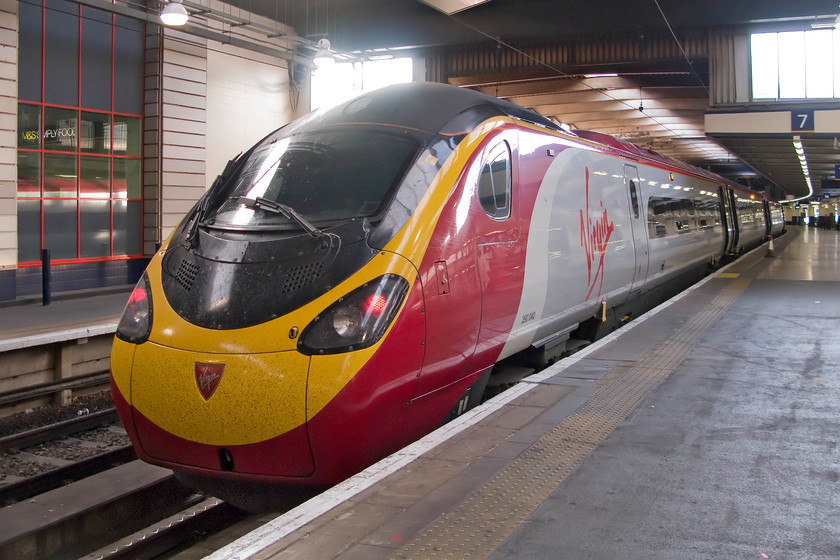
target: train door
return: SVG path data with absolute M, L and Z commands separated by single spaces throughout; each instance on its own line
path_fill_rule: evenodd
M 482 301 L 480 327 L 473 368 L 480 368 L 496 360 L 499 349 L 504 346 L 513 327 L 511 319 L 518 310 L 524 273 L 523 264 L 523 248 L 519 240 L 519 201 L 517 185 L 518 172 L 516 147 L 512 141 L 515 137 L 508 135 L 507 139 L 495 142 L 487 151 L 478 177 L 477 202 L 481 209 L 476 215 L 476 262 Z
M 771 235 L 772 227 L 772 221 L 770 205 L 767 199 L 763 199 L 762 203 L 765 222 L 765 237 Z
M 489 141 L 464 174 L 450 205 L 445 208 L 438 223 L 440 231 L 433 237 L 427 255 L 435 255 L 433 264 L 423 282 L 427 336 L 423 369 L 417 380 L 414 398 L 419 400 L 442 390 L 492 364 L 495 356 L 488 362 L 476 359 L 477 353 L 489 354 L 492 347 L 489 341 L 500 337 L 502 321 L 515 313 L 520 299 L 517 289 L 522 283 L 509 280 L 511 276 L 524 275 L 521 264 L 518 202 L 512 188 L 515 173 L 515 132 L 509 131 Z M 511 329 L 509 321 L 503 325 L 505 338 Z
M 631 228 L 635 255 L 635 264 L 633 278 L 631 286 L 631 292 L 639 289 L 646 279 L 649 263 L 647 229 L 647 212 L 641 208 L 642 200 L 638 170 L 634 165 L 624 165 L 625 183 L 629 196 Z
M 720 202 L 721 217 L 724 227 L 724 248 L 723 255 L 734 253 L 737 241 L 737 230 L 735 220 L 734 208 L 730 198 L 731 190 L 723 186 L 718 186 L 718 195 Z
M 741 226 L 739 222 L 738 210 L 737 206 L 736 197 L 734 190 L 730 188 L 726 188 L 725 190 L 729 208 L 729 223 L 731 224 L 732 232 L 732 239 L 730 249 L 730 253 L 736 253 L 739 251 L 740 241 L 740 234 Z

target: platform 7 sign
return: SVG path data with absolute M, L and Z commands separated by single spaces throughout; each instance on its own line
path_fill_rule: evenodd
M 814 109 L 801 109 L 797 110 L 791 111 L 791 132 L 814 132 Z

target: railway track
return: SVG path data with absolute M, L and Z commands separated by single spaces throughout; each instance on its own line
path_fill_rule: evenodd
M 0 468 L 9 466 L 10 462 L 37 459 L 32 476 L 10 475 L 0 479 L 0 558 L 49 560 L 79 557 L 89 559 L 160 558 L 169 557 L 248 518 L 248 514 L 217 499 L 196 493 L 180 484 L 169 471 L 137 461 L 135 454 L 118 422 L 115 409 L 109 408 L 92 413 L 80 408 L 80 415 L 67 420 L 24 430 L 0 438 Z M 121 435 L 124 443 L 118 446 L 98 444 L 104 433 L 108 442 Z M 234 538 L 254 527 L 253 522 L 238 533 L 234 527 Z M 68 454 L 79 459 L 68 460 Z
M 246 513 L 215 498 L 206 498 L 183 510 L 141 530 L 120 538 L 105 546 L 80 558 L 80 560 L 114 560 L 148 558 L 165 558 L 177 553 L 188 547 L 249 517 Z
M 133 449 L 130 445 L 106 452 L 70 465 L 55 468 L 42 473 L 0 486 L 0 506 L 5 506 L 28 499 L 75 481 L 83 479 L 113 467 L 137 459 Z
M 126 438 L 125 444 L 61 466 L 49 465 L 44 472 L 0 485 L 0 511 L 0 557 L 44 560 L 73 557 L 89 560 L 105 560 L 129 558 L 199 558 L 258 526 L 257 517 L 214 498 L 195 493 L 180 484 L 169 471 L 139 462 Z M 50 447 L 80 445 L 86 432 L 120 429 L 115 409 L 109 408 L 91 413 L 82 408 L 78 416 L 59 422 L 26 430 L 0 438 L 0 454 L 30 454 L 34 447 L 42 456 L 51 454 Z M 305 500 L 302 496 L 296 503 L 290 498 L 283 508 L 268 515 L 263 522 Z M 109 496 L 89 503 L 86 497 L 106 490 Z M 56 550 L 44 549 L 43 543 L 62 543 Z M 29 519 L 23 527 L 16 527 L 16 522 Z M 49 517 L 48 523 L 38 524 L 44 517 Z
M 167 470 L 149 466 L 138 461 L 133 461 L 0 509 L 0 557 L 24 560 L 45 560 L 81 557 L 144 529 L 199 504 L 207 498 L 182 487 Z
M 118 420 L 114 408 L 101 411 L 82 415 L 71 419 L 26 430 L 0 438 L 0 454 L 3 479 L 0 488 L 0 504 L 5 506 L 84 478 L 137 458 L 122 429 L 112 427 Z
M 76 434 L 103 426 L 114 424 L 118 422 L 118 417 L 115 409 L 112 407 L 108 409 L 92 413 L 82 414 L 70 419 L 37 427 L 0 438 L 0 453 L 15 449 L 22 449 Z

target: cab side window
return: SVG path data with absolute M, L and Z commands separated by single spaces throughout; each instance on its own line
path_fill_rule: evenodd
M 510 148 L 506 142 L 502 142 L 489 151 L 481 169 L 478 182 L 478 195 L 481 206 L 488 215 L 495 219 L 504 219 L 510 217 L 511 183 L 511 161 Z

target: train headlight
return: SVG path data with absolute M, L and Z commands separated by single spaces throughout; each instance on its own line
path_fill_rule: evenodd
M 361 330 L 363 318 L 361 310 L 347 307 L 340 308 L 334 313 L 332 323 L 335 331 L 341 338 L 348 339 L 358 336 Z
M 152 313 L 151 292 L 147 275 L 145 271 L 130 296 L 116 331 L 117 338 L 127 342 L 138 344 L 146 341 L 151 331 L 152 319 Z
M 298 343 L 298 350 L 307 355 L 320 354 L 332 354 L 353 351 L 371 346 L 379 340 L 392 322 L 404 299 L 409 287 L 408 282 L 400 276 L 388 274 L 368 283 L 350 293 L 333 304 L 317 317 L 303 330 Z

